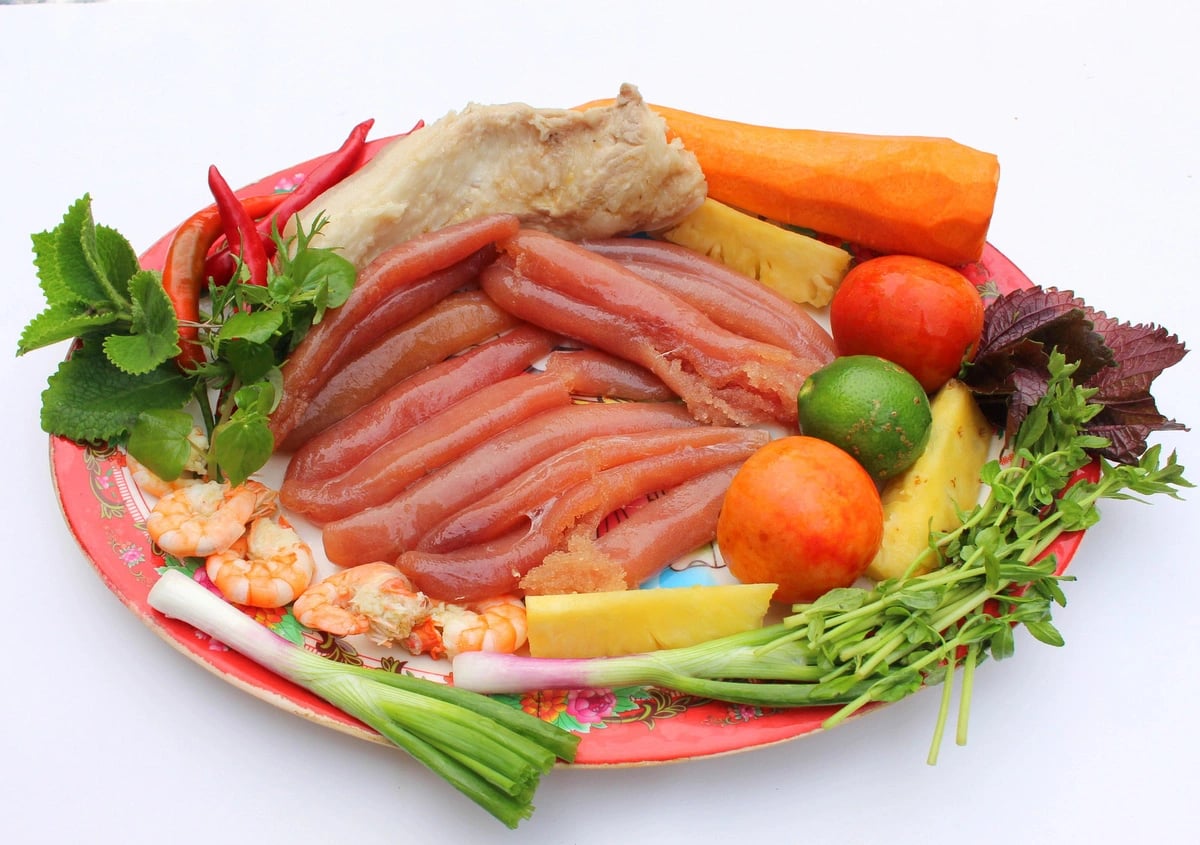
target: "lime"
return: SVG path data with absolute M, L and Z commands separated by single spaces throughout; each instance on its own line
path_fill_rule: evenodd
M 906 370 L 893 362 L 871 355 L 842 356 L 811 375 L 802 385 L 797 400 L 800 427 L 803 434 L 825 440 L 840 447 L 856 458 L 876 481 L 883 482 L 905 470 L 920 456 L 929 439 L 932 419 L 929 400 L 920 383 Z

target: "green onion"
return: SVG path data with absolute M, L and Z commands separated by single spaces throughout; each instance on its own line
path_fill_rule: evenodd
M 281 638 L 182 573 L 168 569 L 149 592 L 149 604 L 166 615 L 188 623 L 277 674 L 301 686 L 380 732 L 512 829 L 533 812 L 532 799 L 540 778 L 560 759 L 572 762 L 579 737 L 483 695 L 431 681 L 381 670 L 335 663 Z

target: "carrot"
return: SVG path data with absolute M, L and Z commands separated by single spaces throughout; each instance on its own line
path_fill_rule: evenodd
M 942 137 L 884 136 L 758 126 L 652 105 L 651 109 L 664 118 L 670 133 L 696 156 L 707 179 L 710 198 L 774 220 L 840 238 L 880 252 L 913 254 L 956 266 L 980 259 L 993 210 L 999 174 L 997 157 Z M 579 107 L 583 109 L 610 104 L 611 100 L 597 100 Z

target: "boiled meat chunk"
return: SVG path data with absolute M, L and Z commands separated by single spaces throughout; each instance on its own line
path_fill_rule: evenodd
M 320 211 L 329 218 L 314 245 L 340 247 L 341 254 L 361 268 L 384 249 L 425 232 L 493 212 L 515 213 L 526 227 L 544 230 L 570 240 L 591 239 L 668 228 L 696 208 L 706 196 L 706 182 L 696 159 L 678 140 L 668 140 L 664 121 L 650 110 L 635 87 L 625 84 L 613 106 L 582 111 L 533 108 L 525 104 L 473 105 L 389 143 L 362 169 L 314 200 L 299 216 L 306 230 Z

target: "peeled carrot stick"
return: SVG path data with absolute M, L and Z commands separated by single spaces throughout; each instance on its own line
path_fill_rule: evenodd
M 980 259 L 993 210 L 999 175 L 997 157 L 945 138 L 870 135 L 767 127 L 724 120 L 652 104 L 671 132 L 696 156 L 707 179 L 710 198 L 783 223 L 808 228 L 882 252 L 915 254 L 955 266 Z M 610 103 L 600 99 L 579 107 L 585 109 Z

